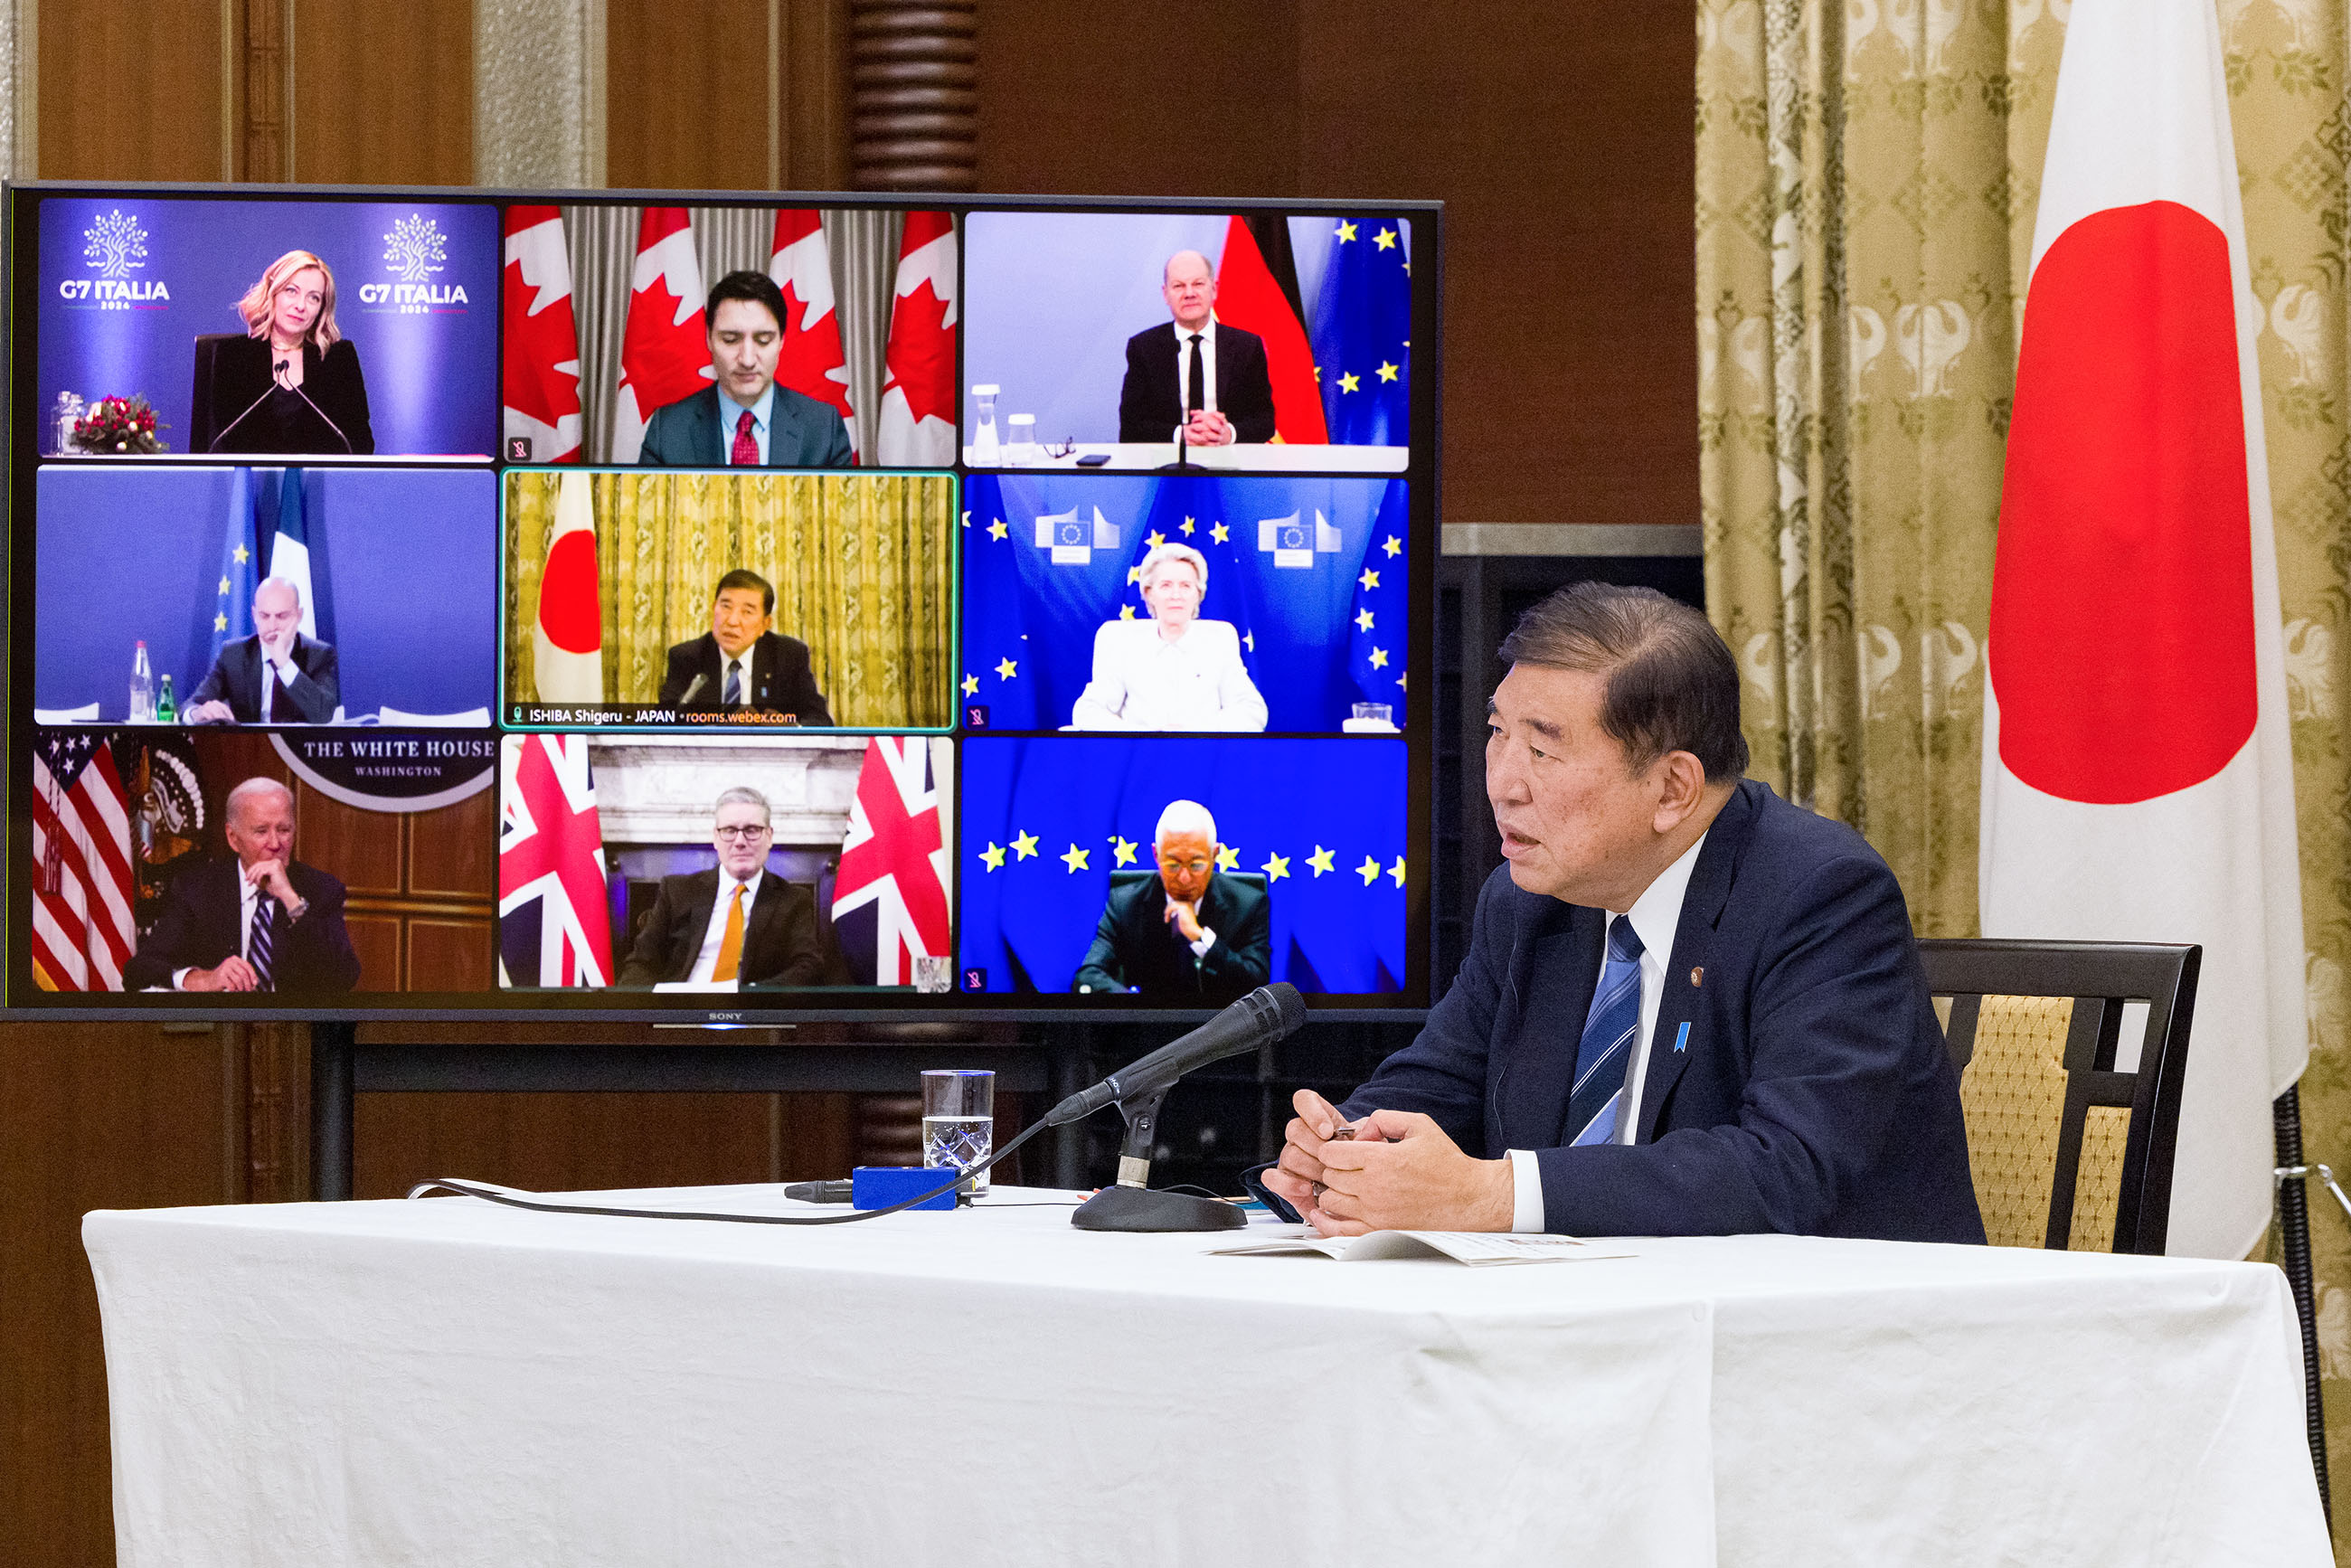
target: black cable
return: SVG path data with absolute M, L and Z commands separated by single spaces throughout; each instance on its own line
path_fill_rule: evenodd
M 2295 1307 L 2305 1363 L 2305 1416 L 2306 1437 L 2324 1511 L 2331 1525 L 2332 1513 L 2320 1366 L 2306 1189 L 2302 1176 L 2285 1174 L 2305 1168 L 2298 1087 L 2291 1087 L 2273 1102 L 2273 1133 L 2280 1179 L 2275 1183 L 2283 1265 Z
M 820 1215 L 758 1215 L 629 1208 L 529 1201 L 477 1183 L 454 1178 L 440 1178 L 419 1183 L 406 1195 L 412 1200 L 439 1189 L 535 1212 L 774 1225 L 837 1225 L 880 1218 L 917 1206 L 963 1186 L 1011 1154 L 1029 1139 L 1054 1124 L 1050 1118 L 1032 1124 L 980 1165 L 956 1173 L 934 1189 L 881 1208 Z

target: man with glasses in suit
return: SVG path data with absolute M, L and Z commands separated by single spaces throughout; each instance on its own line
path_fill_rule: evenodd
M 659 893 L 620 972 L 618 986 L 642 988 L 661 984 L 804 986 L 821 982 L 826 967 L 814 895 L 809 890 L 776 875 L 765 866 L 772 842 L 771 810 L 763 793 L 737 785 L 721 791 L 715 808 L 713 839 L 719 862 L 716 869 L 662 878 Z

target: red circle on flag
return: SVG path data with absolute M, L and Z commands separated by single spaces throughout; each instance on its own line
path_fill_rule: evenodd
M 2179 204 L 2158 202 L 2098 212 L 2069 226 L 2046 251 L 2030 283 L 2006 462 L 1989 628 L 1989 672 L 1999 704 L 1999 757 L 2022 782 L 2065 800 L 2121 804 L 2174 792 L 2215 775 L 2252 735 L 2257 711 L 2246 445 L 2230 265 L 2224 235 L 2210 219 Z
M 601 646 L 594 532 L 582 528 L 559 537 L 549 550 L 539 591 L 538 622 L 541 631 L 559 650 L 575 653 L 594 653 Z

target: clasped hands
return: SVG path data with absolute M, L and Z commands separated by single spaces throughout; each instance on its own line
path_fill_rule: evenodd
M 1237 438 L 1237 433 L 1229 420 L 1219 412 L 1204 409 L 1194 409 L 1187 413 L 1184 428 L 1184 438 L 1186 444 L 1196 446 L 1214 446 L 1232 444 Z
M 1426 1113 L 1380 1110 L 1349 1124 L 1323 1097 L 1309 1089 L 1296 1092 L 1279 1166 L 1265 1173 L 1265 1186 L 1291 1204 L 1312 1228 L 1324 1236 L 1353 1236 L 1383 1229 L 1510 1230 L 1513 1219 L 1514 1180 L 1510 1160 L 1482 1160 L 1468 1155 Z
M 190 968 L 180 980 L 181 989 L 193 992 L 225 991 L 241 992 L 256 989 L 261 978 L 246 958 L 234 953 L 211 968 Z M 259 887 L 266 896 L 275 897 L 287 911 L 290 920 L 298 907 L 308 908 L 287 875 L 283 860 L 272 858 L 258 862 L 241 872 L 245 880 Z

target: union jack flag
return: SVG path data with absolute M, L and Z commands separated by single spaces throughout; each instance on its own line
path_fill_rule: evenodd
M 939 813 L 940 785 L 933 774 L 930 744 L 921 737 L 869 738 L 841 859 L 832 909 L 837 939 L 858 983 L 897 987 L 914 983 L 914 958 L 952 952 L 948 867 Z
M 33 810 L 35 888 L 31 943 L 35 979 L 45 989 L 76 991 L 122 989 L 122 969 L 133 949 L 135 879 L 126 793 L 110 749 L 87 730 L 42 733 L 35 746 Z
M 512 987 L 606 987 L 613 977 L 604 856 L 586 736 L 507 737 L 502 753 L 498 913 L 502 982 Z

